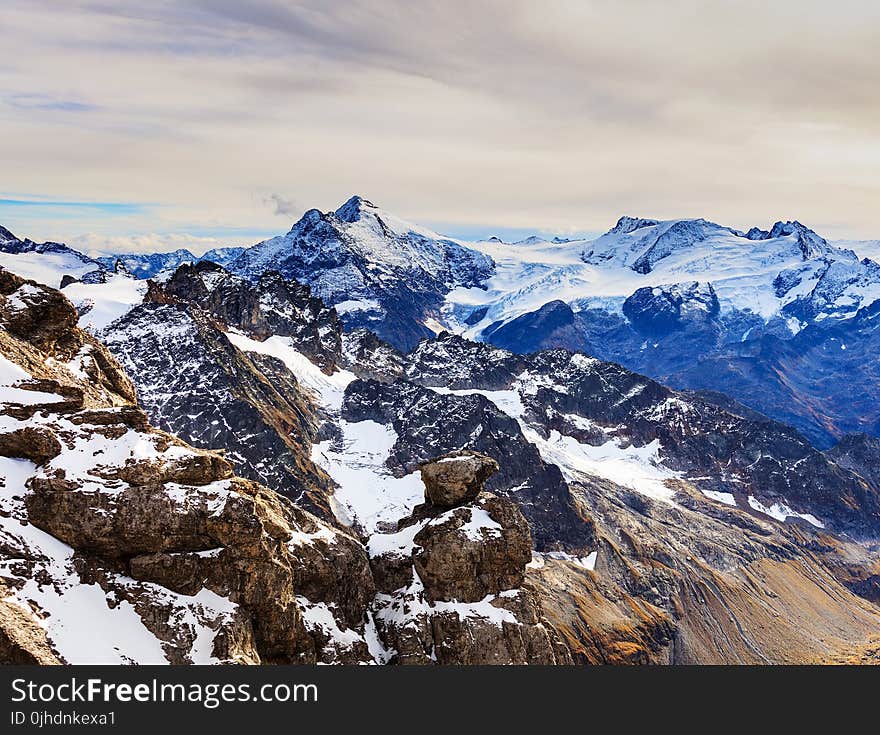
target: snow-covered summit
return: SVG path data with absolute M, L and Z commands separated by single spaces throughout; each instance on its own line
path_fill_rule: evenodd
M 0 242 L 6 243 L 19 240 L 14 234 L 4 227 L 0 225 Z
M 609 234 L 628 234 L 638 229 L 645 227 L 654 226 L 659 224 L 659 220 L 632 217 L 628 216 L 622 216 L 611 230 L 609 230 Z
M 29 239 L 20 239 L 7 229 L 0 225 L 0 266 L 24 277 L 55 288 L 59 286 L 64 276 L 79 278 L 87 273 L 104 268 L 97 261 L 61 243 L 51 242 L 38 243 Z
M 596 309 L 620 316 L 624 301 L 641 288 L 700 282 L 713 285 L 722 314 L 743 313 L 763 324 L 777 317 L 793 333 L 815 318 L 847 318 L 880 297 L 880 283 L 874 263 L 860 259 L 850 250 L 836 247 L 798 221 L 779 221 L 766 231 L 755 227 L 747 233 L 703 219 L 656 220 L 638 217 L 621 217 L 609 231 L 594 240 L 574 240 L 566 243 L 522 242 L 516 247 L 484 241 L 472 245 L 493 258 L 496 265 L 492 276 L 477 288 L 458 288 L 448 295 L 445 312 L 448 327 L 479 340 L 483 332 L 509 322 L 552 301 L 564 301 L 577 311 Z
M 790 236 L 796 236 L 798 244 L 805 260 L 828 254 L 829 250 L 829 245 L 827 241 L 809 228 L 797 221 L 778 221 L 772 227 L 766 239 L 771 239 Z
M 458 286 L 475 287 L 492 273 L 492 259 L 459 242 L 397 217 L 360 196 L 353 196 L 335 211 L 323 213 L 315 209 L 307 211 L 288 233 L 256 244 L 230 263 L 229 270 L 253 281 L 268 270 L 276 270 L 286 277 L 293 277 L 306 284 L 329 305 L 335 305 L 350 326 L 367 326 L 395 343 L 411 346 L 420 338 L 436 333 L 432 326 L 444 295 Z

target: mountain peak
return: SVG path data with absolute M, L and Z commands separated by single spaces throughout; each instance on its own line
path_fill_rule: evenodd
M 532 235 L 512 244 L 519 245 L 531 245 L 546 242 L 546 239 L 541 237 L 537 235 Z
M 608 234 L 628 234 L 638 229 L 646 227 L 658 225 L 659 221 L 654 219 L 640 218 L 626 216 L 622 216 Z
M 770 232 L 762 229 L 758 227 L 751 227 L 745 235 L 746 238 L 753 241 L 762 240 L 767 240 L 770 236 Z
M 18 241 L 18 238 L 6 228 L 0 225 L 0 241 Z
M 805 260 L 818 256 L 825 252 L 829 246 L 828 242 L 814 231 L 798 221 L 777 221 L 770 230 L 769 239 L 786 236 L 797 235 L 797 240 Z
M 335 214 L 342 220 L 348 222 L 353 222 L 359 219 L 365 207 L 378 210 L 377 206 L 359 195 L 354 195 L 336 210 Z

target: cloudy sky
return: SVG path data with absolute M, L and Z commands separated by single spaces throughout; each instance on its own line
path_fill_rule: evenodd
M 634 0 L 561 2 L 204 0 L 191 2 L 107 0 L 3 0 L 0 18 L 3 53 L 0 59 L 0 224 L 33 239 L 58 239 L 91 248 L 144 249 L 251 242 L 286 230 L 306 208 L 334 209 L 355 192 L 406 218 L 458 236 L 605 231 L 621 214 L 667 218 L 701 216 L 742 228 L 795 217 L 834 238 L 880 238 L 880 3 L 869 0 L 738 2 L 686 0 Z

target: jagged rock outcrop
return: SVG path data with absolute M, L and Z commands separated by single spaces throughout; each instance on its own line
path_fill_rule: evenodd
M 274 270 L 265 271 L 254 284 L 232 275 L 220 266 L 208 261 L 202 261 L 192 265 L 181 265 L 161 287 L 164 294 L 197 305 L 225 326 L 235 328 L 261 341 L 272 335 L 290 338 L 291 344 L 330 375 L 333 371 L 341 350 L 341 323 L 335 310 L 326 307 L 321 300 L 312 296 L 309 287 L 291 279 L 286 279 Z
M 242 352 L 232 344 L 216 319 L 192 302 L 156 303 L 169 298 L 166 291 L 156 291 L 149 302 L 138 306 L 117 321 L 102 335 L 110 350 L 136 378 L 140 399 L 153 423 L 195 445 L 207 448 L 223 448 L 239 474 L 261 483 L 329 517 L 326 501 L 331 481 L 309 460 L 310 444 L 320 425 L 302 385 L 280 360 L 269 355 Z
M 482 489 L 487 479 L 500 468 L 495 460 L 473 452 L 454 452 L 421 466 L 421 476 L 425 486 L 425 495 L 427 503 L 440 508 L 449 508 L 474 500 Z
M 404 356 L 397 350 L 389 344 L 380 339 L 375 333 L 365 328 L 359 328 L 349 331 L 345 331 L 342 335 L 342 347 L 341 362 L 342 366 L 354 372 L 359 376 L 387 382 L 392 382 L 403 375 Z
M 426 503 L 416 508 L 411 516 L 399 521 L 397 533 L 373 535 L 368 544 L 378 591 L 374 611 L 377 628 L 394 653 L 393 662 L 403 664 L 548 664 L 569 662 L 567 649 L 543 620 L 538 597 L 522 586 L 532 547 L 528 523 L 514 503 L 482 491 L 483 483 L 499 466 L 489 457 L 473 452 L 457 452 L 424 464 L 421 469 L 426 488 Z
M 550 663 L 566 660 L 566 648 L 542 620 L 538 598 L 521 587 L 532 549 L 527 521 L 513 503 L 480 491 L 497 464 L 488 457 L 459 451 L 423 468 L 437 505 L 421 505 L 401 532 L 414 535 L 408 581 L 393 589 L 379 559 L 374 567 L 360 539 L 325 523 L 277 493 L 233 474 L 233 464 L 220 453 L 195 448 L 149 424 L 145 413 L 134 404 L 131 383 L 102 346 L 76 326 L 71 307 L 57 291 L 9 276 L 0 295 L 0 322 L 16 330 L 0 329 L 0 576 L 5 587 L 0 614 L 0 659 L 20 663 L 427 663 Z M 417 600 L 421 610 L 405 620 L 395 613 Z M 21 317 L 23 308 L 45 316 L 42 320 Z M 384 590 L 377 593 L 374 577 L 378 572 Z M 369 544 L 382 545 L 381 534 Z M 153 307 L 178 309 L 173 303 Z
M 45 631 L 40 626 L 32 611 L 16 602 L 5 585 L 0 584 L 0 663 L 18 665 L 57 665 L 61 663 L 47 640 Z
M 597 473 L 612 471 L 619 460 L 631 466 L 632 477 L 610 475 L 650 494 L 651 481 L 638 484 L 639 467 L 668 469 L 667 477 L 690 477 L 704 492 L 724 494 L 725 499 L 746 510 L 793 520 L 810 518 L 840 532 L 872 539 L 880 528 L 880 495 L 870 483 L 815 449 L 794 430 L 727 401 L 720 407 L 708 396 L 678 393 L 620 366 L 562 350 L 550 350 L 526 356 L 518 355 L 443 333 L 412 351 L 405 369 L 408 380 L 432 387 L 442 382 L 441 362 L 453 363 L 447 383 L 457 396 L 434 396 L 400 384 L 380 386 L 359 381 L 351 384 L 343 411 L 354 417 L 396 417 L 399 436 L 416 436 L 428 446 L 436 446 L 438 436 L 452 431 L 459 442 L 466 436 L 474 449 L 491 454 L 502 463 L 502 474 L 510 477 L 528 455 L 510 439 L 500 443 L 494 436 L 498 420 L 471 418 L 465 407 L 483 400 L 511 421 L 502 428 L 507 437 L 522 435 L 546 463 L 561 467 L 567 478 L 580 468 Z M 542 551 L 545 536 L 539 510 L 522 503 Z M 399 439 L 394 457 L 403 459 L 418 451 Z M 388 404 L 413 407 L 394 414 Z M 505 487 L 494 483 L 491 489 L 507 495 Z M 446 441 L 445 452 L 457 447 L 451 439 Z M 540 475 L 535 470 L 529 479 L 533 487 Z M 440 424 L 433 424 L 438 416 L 448 417 Z M 433 410 L 434 401 L 447 408 Z M 514 456 L 502 456 L 502 446 Z M 550 532 L 564 528 L 557 523 Z
M 3 273 L 0 294 L 0 401 L 0 473 L 3 483 L 0 499 L 0 573 L 9 593 L 0 614 L 0 654 L 9 662 L 237 662 L 241 663 L 362 662 L 374 660 L 365 636 L 373 587 L 367 554 L 358 540 L 328 526 L 279 495 L 251 481 L 232 476 L 232 466 L 223 456 L 188 446 L 175 437 L 150 427 L 143 412 L 133 405 L 134 391 L 121 369 L 98 342 L 75 326 L 75 311 L 59 292 Z M 31 614 L 8 607 L 9 598 L 33 610 Z

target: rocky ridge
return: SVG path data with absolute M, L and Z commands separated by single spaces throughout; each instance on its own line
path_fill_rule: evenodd
M 174 436 L 153 428 L 135 401 L 134 387 L 103 345 L 76 326 L 77 312 L 60 293 L 0 270 L 0 346 L 2 374 L 0 421 L 0 462 L 3 468 L 0 575 L 6 592 L 0 614 L 0 652 L 8 662 L 195 663 L 360 663 L 417 662 L 467 663 L 491 651 L 493 663 L 523 663 L 535 656 L 551 662 L 554 655 L 534 604 L 498 614 L 490 601 L 466 610 L 455 600 L 435 611 L 440 598 L 426 599 L 424 615 L 386 628 L 375 625 L 391 606 L 401 607 L 403 592 L 393 588 L 376 597 L 370 558 L 358 538 L 329 525 L 257 483 L 234 476 L 230 462 L 217 452 L 194 449 Z M 493 535 L 475 539 L 470 552 L 493 563 L 518 565 L 509 574 L 491 577 L 487 587 L 516 600 L 530 544 L 527 525 L 510 505 L 492 511 L 487 498 L 483 505 L 510 528 L 500 549 Z M 426 623 L 436 632 L 421 656 L 411 644 L 401 656 L 394 646 Z M 443 550 L 432 550 L 426 539 L 425 569 L 443 565 Z
M 622 367 L 558 349 L 525 356 L 447 334 L 423 341 L 405 355 L 364 329 L 344 333 L 331 310 L 309 309 L 295 283 L 282 286 L 270 308 L 262 304 L 260 284 L 202 265 L 150 286 L 146 300 L 103 333 L 114 351 L 128 361 L 141 389 L 162 390 L 165 375 L 181 376 L 181 392 L 200 382 L 217 359 L 210 350 L 197 358 L 171 326 L 182 313 L 187 323 L 198 321 L 231 364 L 259 365 L 267 384 L 299 396 L 307 430 L 293 455 L 323 474 L 325 485 L 312 496 L 296 496 L 332 525 L 340 524 L 369 551 L 387 535 L 419 533 L 427 484 L 421 466 L 439 455 L 468 449 L 488 455 L 501 466 L 485 483 L 495 502 L 512 501 L 526 519 L 534 547 L 521 588 L 535 593 L 516 598 L 536 601 L 542 611 L 538 618 L 519 608 L 516 622 L 556 630 L 578 662 L 809 661 L 859 650 L 873 625 L 879 568 L 873 544 L 876 498 L 868 452 L 858 470 L 816 451 L 797 433 L 723 397 L 672 391 Z M 373 660 L 432 660 L 442 639 L 424 632 L 436 613 L 453 611 L 482 625 L 500 614 L 475 602 L 450 601 L 451 590 L 471 597 L 485 588 L 466 589 L 457 573 L 443 581 L 444 563 L 463 568 L 448 544 L 422 534 L 423 547 L 409 546 L 396 567 L 366 555 L 379 592 L 368 605 L 363 641 L 384 641 L 388 648 L 373 647 Z M 454 537 L 495 508 L 479 497 L 430 516 L 446 515 L 437 525 Z M 155 350 L 125 354 L 145 340 L 160 338 L 169 362 L 154 369 Z M 338 661 L 354 655 L 335 632 L 326 639 Z M 522 650 L 524 632 L 518 632 L 496 651 L 502 657 Z M 213 424 L 181 402 L 180 413 L 197 418 L 200 432 Z M 229 429 L 238 432 L 239 415 L 220 410 L 211 421 L 230 416 Z M 409 600 L 399 610 L 420 610 L 414 618 L 394 612 L 393 599 Z M 495 558 L 489 550 L 467 557 L 467 564 Z M 390 590 L 386 569 L 396 569 L 400 585 Z M 519 544 L 497 546 L 522 561 Z M 754 597 L 755 578 L 769 591 L 765 598 Z M 445 563 L 419 560 L 429 548 Z M 240 432 L 256 453 L 262 442 Z M 491 521 L 516 529 L 514 517 Z M 271 323 L 265 309 L 287 316 Z M 444 662 L 458 648 L 442 645 Z M 800 609 L 821 610 L 821 614 L 792 614 Z M 337 621 L 342 633 L 358 629 Z

